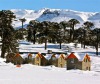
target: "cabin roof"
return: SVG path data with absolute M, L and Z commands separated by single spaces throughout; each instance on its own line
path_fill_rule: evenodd
M 48 60 L 50 60 L 53 54 L 46 54 L 44 57 Z
M 25 59 L 26 58 L 28 57 L 28 53 L 23 53 L 25 54 L 21 54 L 21 57 Z
M 90 58 L 88 54 L 82 53 L 70 53 L 66 59 L 71 58 L 76 58 L 80 61 L 83 61 L 86 56 L 87 58 L 90 62 Z

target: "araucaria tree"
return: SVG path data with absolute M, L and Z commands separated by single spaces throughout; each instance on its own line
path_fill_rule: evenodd
M 72 19 L 68 21 L 69 27 L 71 28 L 70 31 L 70 38 L 72 41 L 73 43 L 74 39 L 74 33 L 75 25 L 81 23 L 76 19 Z
M 1 11 L 0 12 L 0 26 L 1 34 L 0 34 L 2 39 L 2 43 L 1 52 L 1 57 L 4 58 L 5 57 L 5 53 L 11 53 L 16 52 L 16 46 L 15 48 L 16 44 L 16 39 L 13 37 L 15 37 L 14 34 L 14 29 L 12 25 L 11 26 L 12 22 L 12 21 L 15 17 L 14 13 L 9 10 L 3 10 Z
M 83 23 L 84 33 L 84 47 L 85 49 L 86 41 L 87 41 L 86 37 L 88 37 L 89 33 L 91 28 L 95 26 L 94 25 L 92 22 L 87 21 Z
M 27 25 L 28 31 L 28 33 L 27 40 L 33 42 L 34 45 L 36 42 L 36 34 L 39 26 L 39 22 L 36 20 L 31 20 L 29 23 L 28 27 Z
M 23 25 L 26 20 L 25 18 L 20 18 L 22 19 L 18 19 L 21 21 L 22 25 L 22 35 L 23 33 L 24 28 Z
M 51 33 L 52 31 L 50 25 L 51 27 L 51 22 L 47 21 L 44 21 L 40 23 L 39 33 L 38 34 L 39 40 L 45 43 L 45 51 L 47 48 L 47 43 L 50 38 Z

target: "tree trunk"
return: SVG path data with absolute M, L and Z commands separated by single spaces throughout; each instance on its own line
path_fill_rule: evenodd
M 85 39 L 86 35 L 85 34 L 86 34 L 84 29 L 84 48 L 85 50 Z
M 72 33 L 72 43 L 74 40 L 74 26 L 73 24 Z
M 22 35 L 23 33 L 23 20 L 22 22 Z
M 5 58 L 5 51 L 6 53 L 5 48 L 3 43 L 2 45 L 1 52 L 2 50 L 1 54 L 1 58 Z
M 99 45 L 95 46 L 96 50 L 96 55 L 98 55 L 98 46 Z
M 72 32 L 71 31 L 71 27 L 70 29 L 70 39 L 69 39 L 71 43 Z
M 33 35 L 34 37 L 33 45 L 34 43 L 35 45 L 36 39 L 35 34 L 36 34 L 35 30 Z
M 84 50 L 85 48 L 85 41 L 84 43 Z
M 60 50 L 61 48 L 61 41 L 60 43 Z
M 45 39 L 45 51 L 47 48 L 47 39 Z

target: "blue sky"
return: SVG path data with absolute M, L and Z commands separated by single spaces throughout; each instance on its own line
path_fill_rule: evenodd
M 43 8 L 47 8 L 62 9 L 70 9 L 78 11 L 94 12 L 100 12 L 100 0 L 0 0 L 0 10 L 9 9 L 29 9 L 38 10 Z

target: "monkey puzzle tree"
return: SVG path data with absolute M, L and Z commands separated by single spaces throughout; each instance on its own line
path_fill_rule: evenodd
M 26 20 L 25 18 L 20 18 L 22 19 L 18 19 L 21 21 L 22 25 L 22 32 L 23 34 L 23 29 L 24 31 L 23 26 L 23 25 Z
M 28 31 L 28 36 L 27 37 L 28 41 L 32 41 L 35 45 L 36 39 L 36 34 L 38 29 L 39 23 L 37 20 L 31 20 L 29 23 L 28 27 L 27 25 Z
M 70 38 L 72 41 L 73 43 L 74 39 L 74 33 L 75 25 L 81 23 L 76 19 L 72 19 L 68 21 L 69 25 L 70 29 L 71 27 L 70 32 Z
M 84 33 L 84 49 L 85 47 L 86 42 L 85 44 L 86 41 L 86 37 L 88 37 L 89 33 L 91 28 L 95 26 L 94 25 L 92 22 L 87 21 L 83 23 Z
M 15 48 L 16 44 L 16 41 L 14 37 L 14 29 L 12 25 L 12 21 L 15 17 L 14 13 L 9 10 L 3 10 L 1 11 L 0 12 L 0 26 L 1 34 L 0 34 L 2 39 L 2 43 L 1 52 L 1 57 L 4 58 L 5 57 L 5 53 L 15 52 L 16 50 L 16 46 Z

